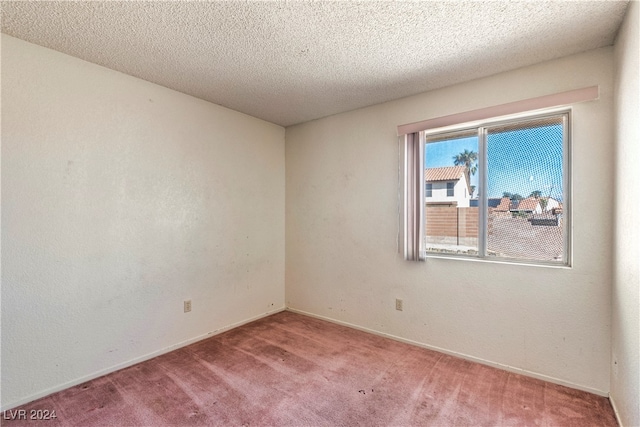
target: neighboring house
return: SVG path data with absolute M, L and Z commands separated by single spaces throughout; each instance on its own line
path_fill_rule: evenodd
M 519 201 L 516 207 L 511 207 L 511 212 L 523 213 L 530 214 L 539 214 L 543 212 L 541 201 L 539 198 L 531 197 L 527 198 Z
M 452 166 L 450 167 L 427 168 L 425 171 L 425 199 L 428 204 L 450 204 L 459 207 L 469 207 L 471 196 L 470 188 L 467 179 L 466 166 Z
M 510 211 L 513 212 L 520 212 L 525 213 L 540 214 L 544 212 L 552 212 L 561 211 L 562 204 L 558 201 L 550 197 L 541 198 L 529 197 L 514 203 L 512 200 Z
M 494 216 L 507 217 L 512 217 L 511 208 L 515 206 L 514 202 L 512 202 L 507 196 L 502 198 L 492 198 L 488 199 L 488 203 L 489 213 Z
M 542 199 L 547 201 L 543 210 L 546 212 L 552 211 L 559 210 L 561 211 L 562 205 L 559 201 L 553 198 L 549 197 L 548 198 L 544 198 Z
M 501 212 L 510 212 L 517 204 L 517 202 L 514 203 L 511 199 L 507 197 L 502 197 L 504 198 L 499 199 L 499 202 L 497 206 L 495 206 L 494 211 Z
M 496 215 L 503 216 L 507 214 L 520 212 L 537 214 L 544 213 L 551 213 L 555 215 L 562 213 L 562 203 L 555 199 L 550 197 L 535 198 L 531 197 L 521 200 L 512 200 L 506 196 L 501 198 L 490 198 L 487 200 L 489 212 Z M 478 200 L 474 199 L 470 202 L 478 207 Z

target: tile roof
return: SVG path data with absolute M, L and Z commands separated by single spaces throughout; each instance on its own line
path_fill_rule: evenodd
M 511 206 L 511 202 L 510 198 L 506 197 L 504 197 L 500 199 L 500 203 L 498 205 L 495 209 L 497 211 L 502 211 L 507 212 L 510 210 Z
M 466 168 L 465 166 L 453 166 L 451 167 L 447 167 L 427 168 L 425 171 L 425 181 L 446 181 L 457 180 L 461 178 L 465 172 Z
M 518 205 L 516 210 L 521 211 L 533 211 L 536 209 L 540 202 L 538 198 L 530 197 L 520 201 Z

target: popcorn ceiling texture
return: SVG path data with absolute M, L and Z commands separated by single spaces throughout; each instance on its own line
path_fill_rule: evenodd
M 627 7 L 627 2 L 459 2 L 152 2 L 8 2 L 2 1 L 2 32 L 27 41 L 72 55 L 283 126 L 287 126 L 572 54 L 612 44 Z

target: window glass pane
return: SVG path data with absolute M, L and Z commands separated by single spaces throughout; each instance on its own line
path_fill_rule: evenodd
M 426 251 L 433 253 L 452 253 L 478 255 L 478 202 L 477 198 L 478 178 L 477 160 L 478 146 L 477 130 L 459 132 L 431 137 L 427 137 L 425 151 L 425 179 L 427 188 L 431 188 L 430 195 L 425 201 L 425 209 Z
M 564 261 L 564 228 L 563 207 L 564 202 L 563 161 L 564 133 L 562 116 L 525 121 L 487 128 L 487 183 L 488 193 L 487 236 L 487 256 L 521 260 Z
M 433 185 L 430 183 L 426 183 L 425 188 L 425 197 L 432 197 L 432 193 Z

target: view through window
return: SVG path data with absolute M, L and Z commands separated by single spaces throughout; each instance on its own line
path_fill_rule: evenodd
M 568 209 L 567 179 L 568 175 L 568 111 L 551 115 L 483 125 L 458 131 L 425 135 L 425 188 L 428 195 L 425 199 L 425 247 L 428 254 L 450 254 L 522 261 L 568 264 L 568 243 L 566 213 Z

